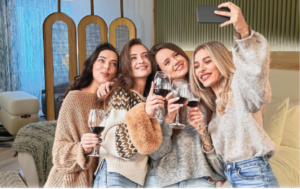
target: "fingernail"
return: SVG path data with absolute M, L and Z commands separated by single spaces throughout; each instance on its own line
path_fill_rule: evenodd
M 96 144 L 97 147 L 99 144 Z
M 176 99 L 180 99 L 180 97 L 176 97 Z
M 99 138 L 98 142 L 101 143 L 102 143 L 102 138 Z
M 215 10 L 214 12 L 216 13 L 219 12 Z
M 96 135 L 97 138 L 100 138 L 98 137 L 100 136 Z
M 181 107 L 185 105 L 181 104 L 180 104 Z
M 198 110 L 198 108 L 195 108 L 195 110 Z

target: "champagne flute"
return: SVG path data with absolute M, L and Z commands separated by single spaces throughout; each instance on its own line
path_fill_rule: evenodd
M 90 112 L 88 122 L 89 128 L 93 133 L 98 135 L 99 137 L 103 131 L 105 127 L 105 111 L 100 109 L 91 109 Z M 100 157 L 99 153 L 97 151 L 95 146 L 93 154 L 87 156 L 96 157 Z
M 170 83 L 170 76 L 168 73 L 161 71 L 157 71 L 155 76 L 154 79 L 154 85 L 155 85 L 154 89 L 154 93 L 155 95 L 159 95 L 165 98 L 170 91 L 171 84 Z M 163 117 L 164 107 L 157 107 L 155 111 L 155 116 L 150 118 L 158 118 L 156 119 L 161 120 L 165 119 Z
M 187 102 L 187 98 L 188 84 L 185 80 L 181 79 L 175 79 L 172 84 L 172 88 L 171 89 L 173 93 L 173 96 L 174 98 L 179 97 L 179 99 L 173 103 L 178 104 L 183 104 L 183 105 Z M 169 124 L 170 127 L 174 129 L 181 129 L 185 128 L 185 125 L 180 123 L 179 122 L 179 108 L 177 111 L 175 123 Z

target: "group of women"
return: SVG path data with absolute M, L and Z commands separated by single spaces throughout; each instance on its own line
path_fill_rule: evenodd
M 236 30 L 234 46 L 231 55 L 224 45 L 218 42 L 209 42 L 199 45 L 193 53 L 191 60 L 180 47 L 172 43 L 160 43 L 153 46 L 149 51 L 139 39 L 132 39 L 124 47 L 120 55 L 113 46 L 108 43 L 103 43 L 98 46 L 93 53 L 84 63 L 82 73 L 74 78 L 74 82 L 66 92 L 64 98 L 58 121 L 53 151 L 53 167 L 50 173 L 45 187 L 85 187 L 104 188 L 143 187 L 190 188 L 194 187 L 203 188 L 214 188 L 218 181 L 228 181 L 230 187 L 279 187 L 268 160 L 275 152 L 276 147 L 263 129 L 263 106 L 271 100 L 271 91 L 268 78 L 270 60 L 268 43 L 262 35 L 250 29 L 245 21 L 240 9 L 232 3 L 228 2 L 218 6 L 230 8 L 230 12 L 216 12 L 215 14 L 230 17 L 229 21 L 220 25 L 222 27 L 232 24 Z M 200 107 L 191 108 L 175 103 L 178 99 L 172 97 L 172 92 L 165 97 L 154 95 L 154 88 L 153 79 L 156 71 L 162 71 L 169 74 L 172 81 L 176 79 L 182 79 L 190 83 L 192 92 L 200 98 Z M 107 113 L 105 129 L 100 137 L 90 132 L 88 126 L 88 114 L 90 109 L 104 109 Z M 182 130 L 169 128 L 169 124 L 174 122 L 177 110 L 180 110 L 180 120 L 186 127 Z M 164 119 L 159 121 L 153 117 L 156 108 L 165 106 L 165 114 Z M 100 158 L 88 157 L 94 147 L 100 147 Z M 199 122 L 202 126 L 198 127 Z

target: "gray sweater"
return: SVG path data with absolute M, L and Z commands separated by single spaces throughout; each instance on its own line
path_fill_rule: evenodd
M 182 123 L 185 123 L 186 127 L 182 129 L 180 134 L 170 139 L 173 132 L 167 123 L 161 121 L 161 126 L 163 134 L 163 140 L 161 145 L 159 149 L 155 152 L 150 155 L 152 164 L 154 170 L 160 187 L 162 187 L 174 184 L 184 180 L 200 178 L 205 176 L 209 176 L 215 180 L 223 180 L 224 178 L 215 172 L 213 168 L 211 167 L 204 154 L 202 148 L 202 144 L 199 133 L 195 131 L 193 127 L 186 123 L 186 119 L 187 107 L 181 108 L 182 112 Z M 218 161 L 216 161 L 217 165 L 216 166 L 218 169 Z M 214 158 L 210 161 L 214 162 Z
M 268 78 L 269 78 L 270 53 L 268 44 L 265 38 L 260 34 L 252 30 L 250 36 L 244 39 L 236 40 L 232 50 L 234 63 L 236 67 L 236 72 L 232 81 L 233 103 L 232 105 L 226 107 L 224 116 L 214 111 L 208 130 L 213 142 L 214 148 L 211 152 L 206 153 L 208 160 L 215 162 L 213 166 L 219 166 L 219 168 L 215 168 L 220 171 L 223 163 L 236 162 L 252 158 L 265 156 L 270 157 L 275 153 L 276 146 L 263 129 L 263 115 L 261 110 L 263 105 L 269 103 L 271 99 L 271 90 Z

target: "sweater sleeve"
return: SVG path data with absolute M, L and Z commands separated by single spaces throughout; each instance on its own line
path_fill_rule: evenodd
M 172 142 L 171 137 L 173 132 L 171 128 L 170 129 L 169 124 L 164 121 L 162 121 L 160 122 L 162 133 L 162 142 L 160 146 L 156 151 L 149 155 L 152 159 L 157 160 L 162 158 L 167 155 L 167 154 L 171 152 L 172 146 Z
M 77 130 L 81 127 L 78 119 L 77 118 L 81 116 L 79 111 L 75 111 L 79 108 L 76 105 L 76 101 L 78 100 L 74 94 L 69 93 L 63 102 L 59 115 L 56 131 L 54 143 L 52 152 L 53 156 L 53 163 L 57 168 L 57 170 L 62 172 L 69 173 L 73 173 L 78 172 L 82 170 L 87 170 L 91 165 L 93 161 L 90 157 L 85 157 L 83 149 L 80 142 L 81 136 L 78 136 Z
M 140 103 L 132 108 L 128 111 L 125 118 L 130 136 L 134 145 L 141 154 L 146 155 L 150 154 L 156 151 L 160 146 L 162 142 L 162 132 L 160 126 L 160 125 L 157 119 L 150 119 L 148 115 L 146 114 L 145 109 L 145 103 Z
M 202 145 L 202 150 L 206 157 L 206 158 L 211 166 L 215 171 L 217 173 L 223 177 L 226 178 L 226 176 L 224 174 L 224 165 L 222 161 L 218 158 L 215 152 L 215 151 L 214 147 L 210 152 L 206 152 L 203 147 Z
M 106 131 L 104 131 L 102 136 L 103 140 L 101 146 L 105 148 L 110 154 L 127 160 L 137 153 L 137 152 L 144 155 L 149 154 L 158 149 L 160 145 L 162 140 L 162 136 L 160 127 L 158 122 L 154 120 L 150 120 L 146 114 L 144 110 L 145 103 L 141 103 L 142 99 L 130 91 L 126 91 L 122 89 L 118 89 L 114 94 L 110 100 L 108 107 L 109 114 L 107 120 Z
M 233 79 L 232 86 L 233 91 L 234 95 L 238 92 L 242 97 L 241 103 L 251 112 L 254 113 L 260 110 L 263 105 L 270 102 L 271 98 L 271 91 L 270 84 L 268 79 L 269 75 L 269 71 L 270 57 L 269 46 L 267 40 L 260 34 L 252 30 L 251 31 L 250 36 L 244 39 L 239 40 L 235 40 L 234 46 L 232 51 L 233 55 L 233 60 L 236 67 L 236 72 Z

